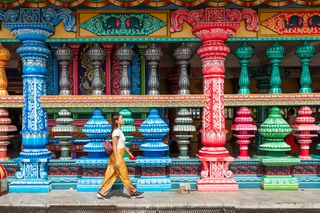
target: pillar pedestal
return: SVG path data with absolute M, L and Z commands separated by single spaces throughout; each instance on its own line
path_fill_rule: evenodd
M 203 166 L 200 179 L 197 182 L 197 187 L 199 192 L 225 191 L 236 191 L 238 190 L 238 186 L 237 182 L 233 179 L 233 174 L 231 170 L 229 170 L 229 166 L 233 159 L 232 157 L 213 158 L 199 157 L 200 161 L 201 161 Z

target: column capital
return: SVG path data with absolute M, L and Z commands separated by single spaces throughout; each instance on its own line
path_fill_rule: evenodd
M 247 30 L 256 32 L 258 29 L 258 17 L 256 11 L 248 8 L 240 9 L 211 8 L 207 8 L 199 10 L 189 10 L 185 8 L 181 8 L 173 12 L 171 16 L 171 32 L 181 31 L 183 26 L 183 22 L 186 22 L 193 27 L 193 33 L 197 35 L 201 40 L 201 41 L 212 40 L 212 39 L 225 41 L 231 36 L 232 36 L 240 25 L 241 20 L 245 20 L 246 28 Z
M 0 20 L 4 21 L 5 27 L 12 31 L 13 34 L 16 35 L 19 40 L 33 40 L 46 41 L 50 35 L 54 32 L 54 27 L 63 20 L 64 24 L 65 31 L 76 31 L 75 22 L 75 17 L 72 11 L 66 8 L 54 8 L 50 7 L 48 8 L 21 8 L 17 10 L 0 11 Z

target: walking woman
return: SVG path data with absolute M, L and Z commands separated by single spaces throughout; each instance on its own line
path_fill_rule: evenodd
M 121 130 L 121 127 L 124 123 L 123 117 L 119 114 L 112 115 L 112 140 L 113 152 L 110 156 L 103 183 L 97 194 L 97 198 L 104 199 L 104 200 L 109 199 L 108 194 L 111 188 L 115 182 L 117 178 L 119 178 L 129 193 L 130 198 L 143 198 L 144 193 L 138 191 L 133 187 L 129 177 L 127 168 L 125 162 L 124 157 L 124 153 L 127 152 L 130 157 L 134 157 L 129 150 L 125 147 L 125 137 Z

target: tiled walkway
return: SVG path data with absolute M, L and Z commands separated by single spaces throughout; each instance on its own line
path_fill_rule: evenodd
M 290 208 L 295 209 L 299 208 L 310 209 L 308 208 L 320 209 L 320 189 L 301 189 L 297 191 L 264 191 L 260 189 L 241 189 L 237 192 L 200 193 L 193 190 L 190 194 L 184 193 L 179 193 L 179 191 L 161 192 L 146 192 L 144 199 L 129 199 L 128 195 L 120 190 L 114 191 L 110 200 L 105 201 L 97 199 L 95 193 L 91 193 L 77 192 L 73 190 L 54 190 L 47 194 L 10 193 L 0 197 L 0 206 L 30 206 L 47 207 L 60 205 L 63 206 L 110 206 L 132 209 L 137 208 L 190 207 L 219 207 L 223 206 L 228 207 L 256 209 L 254 208 Z

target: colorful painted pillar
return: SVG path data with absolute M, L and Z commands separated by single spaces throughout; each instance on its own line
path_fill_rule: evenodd
M 111 93 L 111 53 L 113 48 L 113 44 L 102 44 L 106 51 L 105 68 L 105 77 L 106 91 L 106 95 L 110 95 Z
M 312 116 L 312 110 L 309 106 L 304 106 L 299 108 L 298 113 L 299 116 L 296 119 L 296 124 L 292 125 L 291 127 L 295 133 L 294 136 L 298 138 L 298 142 L 300 145 L 300 151 L 299 158 L 302 159 L 311 159 L 309 152 L 310 146 L 312 142 L 312 138 L 319 137 L 317 136 L 319 135 L 314 133 L 320 131 L 320 126 L 316 125 L 315 123 L 316 119 Z M 316 148 L 319 148 L 318 144 Z
M 188 145 L 190 144 L 190 140 L 193 136 L 193 133 L 197 130 L 193 124 L 193 118 L 192 120 L 190 109 L 186 108 L 179 108 L 177 113 L 177 117 L 175 119 L 175 124 L 173 127 L 173 132 L 176 132 L 175 137 L 179 145 L 179 149 L 180 153 L 178 158 L 184 160 L 189 159 L 188 152 Z M 189 80 L 187 72 L 187 67 L 192 54 L 191 49 L 185 43 L 181 43 L 183 44 L 176 49 L 175 50 L 174 55 L 176 59 L 179 66 L 180 71 L 179 80 L 179 89 L 178 94 L 183 95 L 190 94 L 189 85 Z
M 248 145 L 249 145 L 251 141 L 250 140 L 255 137 L 255 134 L 254 134 L 257 129 L 257 127 L 256 126 L 252 124 L 253 120 L 252 116 L 251 118 L 251 113 L 248 107 L 240 107 L 237 111 L 237 116 L 235 119 L 235 123 L 231 127 L 232 130 L 237 132 L 238 133 L 232 135 L 239 140 L 237 140 L 238 145 L 239 143 L 240 154 L 237 158 L 245 160 L 251 159 L 250 158 L 248 154 Z
M 44 42 L 54 33 L 54 26 L 63 20 L 65 30 L 70 31 L 75 31 L 75 20 L 74 15 L 70 10 L 63 8 L 47 8 L 43 9 L 37 8 L 22 8 L 18 10 L 9 10 L 3 13 L 5 25 L 23 44 L 17 50 L 21 57 L 23 64 L 23 95 L 24 99 L 22 129 L 22 143 L 25 148 L 20 154 L 19 158 L 16 159 L 20 170 L 16 172 L 14 180 L 9 185 L 10 192 L 47 192 L 51 189 L 50 182 L 47 178 L 47 162 L 51 155 L 46 146 L 48 142 L 47 116 L 45 111 L 42 107 L 40 101 L 40 96 L 46 94 L 46 75 L 47 71 L 46 64 L 51 53 Z
M 78 67 L 79 59 L 78 55 L 80 46 L 80 44 L 71 44 L 69 45 L 74 53 L 72 61 L 73 84 L 73 95 L 78 95 L 79 90 L 79 86 L 78 79 L 79 79 L 78 72 Z
M 282 117 L 280 113 L 280 109 L 277 107 L 272 107 L 266 120 L 261 125 L 259 129 L 260 134 L 264 137 L 264 141 L 259 147 L 260 150 L 264 151 L 264 156 L 256 156 L 262 163 L 265 167 L 265 174 L 262 178 L 261 185 L 262 189 L 269 190 L 295 190 L 299 188 L 299 185 L 296 178 L 292 176 L 291 166 L 298 164 L 301 161 L 297 158 L 286 156 L 285 152 L 290 150 L 290 146 L 284 142 L 284 138 L 291 133 L 292 130 L 290 126 Z M 281 84 L 281 79 L 279 65 L 285 54 L 285 48 L 280 44 L 276 42 L 266 50 L 266 55 L 270 60 L 272 65 L 272 69 L 270 83 L 271 87 L 269 91 L 270 94 L 277 94 L 282 93 Z
M 237 134 L 233 134 L 234 137 L 238 139 L 237 142 L 239 144 L 240 154 L 237 158 L 247 160 L 251 158 L 248 155 L 248 146 L 251 141 L 250 140 L 255 137 L 255 132 L 258 128 L 252 124 L 253 120 L 251 113 L 249 108 L 242 106 L 237 111 L 237 116 L 235 119 L 235 123 L 231 127 L 232 130 L 238 132 Z M 235 50 L 235 54 L 240 60 L 241 69 L 239 81 L 239 87 L 238 94 L 249 94 L 251 93 L 249 88 L 250 84 L 248 69 L 248 65 L 250 61 L 254 54 L 253 48 L 249 45 L 244 42 L 242 45 Z
M 171 31 L 178 31 L 182 29 L 184 20 L 193 27 L 193 33 L 200 39 L 202 44 L 198 51 L 198 53 L 202 59 L 202 70 L 204 81 L 204 85 L 205 107 L 203 112 L 201 136 L 203 146 L 199 152 L 198 156 L 202 163 L 202 167 L 201 176 L 197 183 L 198 190 L 202 192 L 213 191 L 234 191 L 238 190 L 238 185 L 233 178 L 233 174 L 229 169 L 229 165 L 233 159 L 229 154 L 228 150 L 224 146 L 226 142 L 226 137 L 224 105 L 224 75 L 225 69 L 224 64 L 225 58 L 229 52 L 229 48 L 225 45 L 225 41 L 234 34 L 240 25 L 240 21 L 245 18 L 247 29 L 257 31 L 257 16 L 256 12 L 250 9 L 234 10 L 219 8 L 206 8 L 203 10 L 194 10 L 190 11 L 186 9 L 180 9 L 174 12 L 171 17 Z
M 168 172 L 167 166 L 171 165 L 171 160 L 169 156 L 168 157 L 169 146 L 161 140 L 168 134 L 169 130 L 168 125 L 163 121 L 159 115 L 159 111 L 154 108 L 150 108 L 149 115 L 139 128 L 139 132 L 143 135 L 146 140 L 147 141 L 140 146 L 140 150 L 144 152 L 144 156 L 139 156 L 136 161 L 136 165 L 141 167 L 141 176 L 137 182 L 137 189 L 143 191 L 162 191 L 171 190 L 171 181 L 168 175 L 167 170 Z
M 320 126 L 314 124 L 316 119 L 312 116 L 312 109 L 307 106 L 303 106 L 299 108 L 298 113 L 299 117 L 296 118 L 296 124 L 292 126 L 295 133 L 296 138 L 298 138 L 298 142 L 300 145 L 300 150 L 299 159 L 309 159 L 311 158 L 309 153 L 310 145 L 312 142 L 311 138 L 319 136 L 311 133 L 320 131 Z M 310 74 L 309 65 L 313 56 L 317 53 L 313 45 L 305 41 L 301 45 L 296 48 L 296 54 L 300 59 L 301 65 L 302 63 L 302 68 L 300 76 L 300 88 L 299 93 L 312 93 L 311 84 L 312 82 Z M 319 149 L 319 143 L 316 148 Z
M 297 158 L 291 157 L 286 156 L 285 152 L 290 150 L 290 146 L 285 143 L 284 139 L 292 130 L 289 125 L 282 117 L 280 113 L 280 109 L 277 107 L 272 107 L 267 118 L 261 125 L 259 129 L 260 134 L 265 138 L 264 142 L 259 146 L 259 149 L 265 152 L 264 156 L 257 156 L 265 167 L 265 175 L 262 177 L 261 184 L 262 189 L 269 190 L 294 190 L 298 189 L 299 185 L 296 178 L 292 176 L 291 171 L 291 166 L 298 164 L 301 161 Z
M 105 169 L 108 163 L 108 158 L 106 153 L 103 147 L 103 142 L 108 136 L 111 132 L 111 126 L 105 118 L 101 109 L 98 108 L 94 109 L 92 117 L 88 120 L 82 129 L 82 133 L 88 135 L 89 143 L 83 146 L 83 151 L 88 152 L 88 158 L 82 158 L 76 160 L 76 165 L 82 167 L 82 175 L 79 179 L 77 185 L 77 192 L 97 191 L 102 183 L 103 179 L 101 172 Z M 83 139 L 79 139 L 77 143 L 83 141 Z

